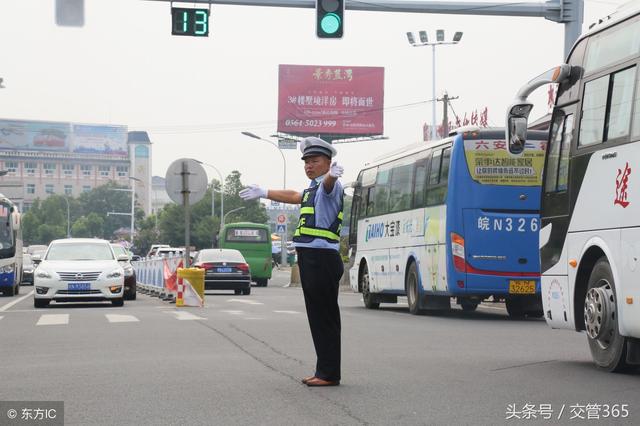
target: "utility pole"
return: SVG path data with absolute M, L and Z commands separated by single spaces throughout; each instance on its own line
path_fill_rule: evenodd
M 448 127 L 448 108 L 449 102 L 450 100 L 454 100 L 459 98 L 458 96 L 454 97 L 449 97 L 448 93 L 445 91 L 443 98 L 436 100 L 444 102 L 443 103 L 443 122 L 442 126 L 443 130 L 443 138 L 447 137 L 450 129 Z

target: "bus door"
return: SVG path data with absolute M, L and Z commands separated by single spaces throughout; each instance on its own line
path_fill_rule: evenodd
M 445 235 L 446 211 L 444 204 L 447 196 L 448 182 L 451 154 L 451 146 L 434 149 L 429 160 L 430 165 L 428 175 L 425 216 L 426 228 L 425 236 L 426 240 L 426 254 L 427 258 L 426 265 L 426 277 L 423 277 L 423 288 L 428 291 L 447 291 L 446 268 L 446 240 Z

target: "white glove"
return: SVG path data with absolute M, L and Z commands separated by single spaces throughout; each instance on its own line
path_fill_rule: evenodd
M 267 198 L 267 190 L 262 188 L 257 185 L 250 185 L 244 189 L 239 192 L 239 196 L 245 201 L 252 200 L 260 198 Z
M 336 162 L 333 162 L 330 168 L 329 174 L 330 176 L 335 178 L 339 178 L 343 175 L 344 169 L 343 167 Z

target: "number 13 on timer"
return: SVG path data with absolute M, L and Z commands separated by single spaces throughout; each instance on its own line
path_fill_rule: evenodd
M 172 8 L 172 35 L 178 35 L 202 37 L 207 37 L 209 28 L 209 10 L 205 9 L 177 8 Z

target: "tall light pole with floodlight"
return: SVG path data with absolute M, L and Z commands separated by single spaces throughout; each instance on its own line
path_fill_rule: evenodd
M 427 32 L 423 30 L 419 32 L 420 41 L 418 44 L 412 32 L 407 32 L 406 34 L 409 42 L 413 47 L 432 46 L 432 118 L 431 139 L 435 140 L 437 136 L 436 133 L 436 104 L 437 100 L 436 93 L 436 46 L 441 45 L 455 44 L 459 43 L 464 33 L 459 31 L 454 34 L 452 41 L 445 41 L 445 33 L 443 29 L 438 29 L 436 32 L 436 41 L 432 42 L 429 42 Z

